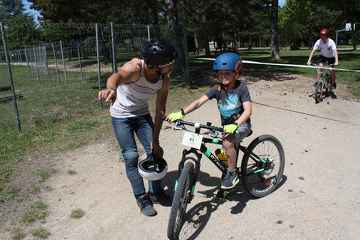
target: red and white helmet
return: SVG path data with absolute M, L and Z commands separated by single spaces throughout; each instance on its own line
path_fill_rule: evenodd
M 328 37 L 329 35 L 329 29 L 325 28 L 321 28 L 320 31 L 320 36 L 323 36 Z

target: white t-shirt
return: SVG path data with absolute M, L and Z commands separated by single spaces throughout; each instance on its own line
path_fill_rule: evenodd
M 322 40 L 321 39 L 317 40 L 315 44 L 314 45 L 313 49 L 318 50 L 316 49 L 320 49 L 320 55 L 321 55 L 327 58 L 334 58 L 335 56 L 336 49 L 336 45 L 334 41 L 330 38 L 328 38 L 327 42 L 325 42 Z

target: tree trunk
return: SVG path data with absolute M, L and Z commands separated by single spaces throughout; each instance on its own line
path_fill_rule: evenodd
M 195 30 L 194 34 L 193 38 L 194 36 L 195 51 L 196 56 L 200 55 L 199 54 L 199 44 L 198 37 L 196 32 Z
M 352 40 L 353 50 L 357 50 L 357 36 L 358 38 L 357 33 L 356 31 L 353 31 L 352 36 Z
M 181 2 L 176 0 L 170 0 L 170 9 L 169 7 L 170 15 L 169 22 L 171 34 L 173 36 L 175 36 L 175 46 L 177 50 L 178 56 L 176 65 L 178 70 L 179 70 L 183 73 L 186 80 L 186 81 L 190 81 L 187 62 L 187 42 L 185 30 L 183 24 L 183 22 L 181 18 L 181 14 L 183 13 L 182 9 Z
M 206 27 L 207 26 L 206 22 L 207 22 L 206 16 L 204 15 L 202 15 L 201 18 L 201 24 L 202 28 L 200 29 L 201 37 L 202 42 L 205 49 L 205 54 L 206 56 L 210 56 L 211 54 L 211 52 L 209 44 L 209 39 Z
M 278 25 L 278 0 L 272 0 L 271 19 L 272 22 L 271 26 L 272 34 L 271 43 L 272 57 L 279 61 L 280 57 L 280 49 L 279 44 Z
M 154 26 L 155 38 L 159 39 L 160 38 L 161 38 L 160 30 L 159 17 L 158 12 L 159 14 L 160 10 L 159 4 L 157 0 L 153 1 L 152 0 L 150 6 L 151 10 L 151 14 L 153 21 Z

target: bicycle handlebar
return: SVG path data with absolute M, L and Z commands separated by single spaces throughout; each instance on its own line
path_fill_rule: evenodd
M 224 131 L 223 128 L 219 127 L 217 127 L 209 125 L 199 124 L 199 127 L 205 129 L 211 130 L 213 131 L 217 131 L 221 133 L 225 132 Z M 178 120 L 177 119 L 176 124 L 183 125 L 193 126 L 196 127 L 196 123 L 182 120 Z M 210 122 L 209 124 L 211 124 Z
M 331 66 L 329 67 L 333 67 L 336 65 L 334 64 L 323 64 L 323 66 L 321 67 L 325 68 Z M 313 62 L 309 65 L 319 67 L 320 63 L 315 63 Z

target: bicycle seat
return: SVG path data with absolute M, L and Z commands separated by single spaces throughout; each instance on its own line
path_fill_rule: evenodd
M 253 134 L 253 130 L 250 129 L 250 131 L 248 135 L 246 136 L 248 137 L 252 135 Z

